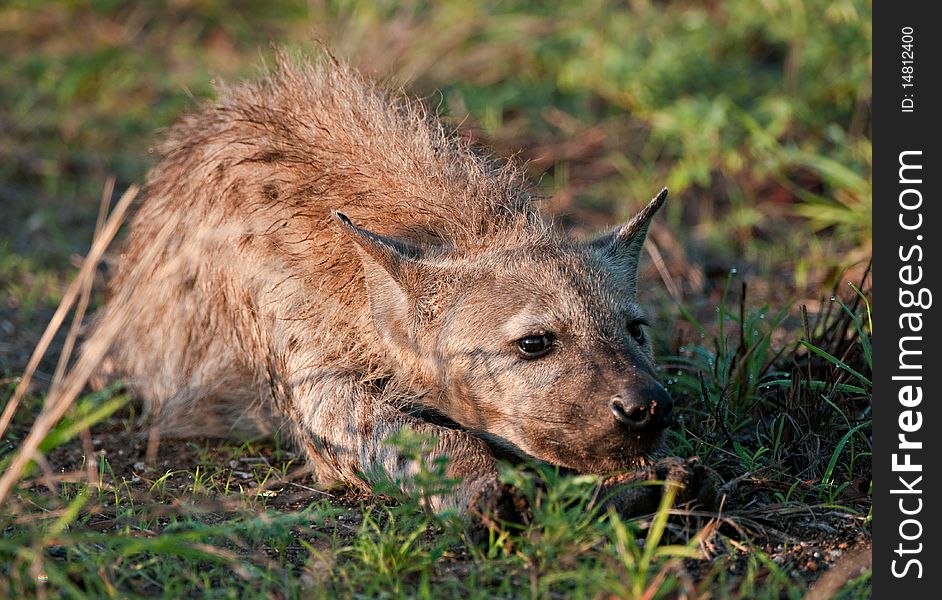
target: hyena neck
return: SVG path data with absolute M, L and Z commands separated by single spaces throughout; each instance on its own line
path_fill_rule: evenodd
M 480 417 L 470 410 L 471 402 L 466 398 L 462 398 L 460 393 L 449 392 L 448 386 L 442 382 L 419 375 L 412 378 L 405 378 L 401 374 L 387 379 L 382 382 L 384 396 L 397 398 L 397 407 L 405 413 L 446 428 L 460 430 L 474 430 L 480 427 Z

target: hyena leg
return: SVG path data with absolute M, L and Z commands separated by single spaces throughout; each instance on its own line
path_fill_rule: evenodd
M 719 506 L 721 480 L 717 474 L 694 458 L 685 460 L 677 457 L 669 457 L 662 459 L 647 467 L 634 472 L 620 474 L 609 478 L 603 483 L 601 497 L 605 499 L 604 507 L 612 507 L 624 517 L 633 517 L 655 512 L 659 507 L 665 488 L 660 485 L 645 485 L 656 481 L 675 486 L 676 492 L 674 499 L 674 505 L 690 504 L 708 510 L 713 510 Z
M 296 437 L 308 452 L 319 478 L 326 481 L 337 480 L 368 487 L 382 480 L 396 482 L 404 493 L 416 494 L 415 476 L 421 467 L 415 461 L 401 455 L 397 448 L 386 443 L 389 437 L 408 426 L 418 433 L 435 436 L 436 442 L 427 458 L 430 464 L 440 457 L 448 457 L 445 476 L 460 481 L 451 493 L 428 497 L 429 508 L 437 512 L 448 509 L 473 512 L 477 503 L 496 502 L 503 490 L 498 482 L 495 459 L 483 441 L 465 432 L 441 427 L 405 414 L 390 403 L 382 392 L 344 376 L 319 376 L 291 389 Z

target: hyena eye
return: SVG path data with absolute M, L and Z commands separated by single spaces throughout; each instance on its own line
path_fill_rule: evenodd
M 645 340 L 645 335 L 643 327 L 647 325 L 646 321 L 642 319 L 635 319 L 630 322 L 627 329 L 629 334 L 639 343 L 643 343 Z
M 552 347 L 552 338 L 546 334 L 533 335 L 522 338 L 517 341 L 517 349 L 518 353 L 522 358 L 529 359 L 537 358 L 546 354 Z

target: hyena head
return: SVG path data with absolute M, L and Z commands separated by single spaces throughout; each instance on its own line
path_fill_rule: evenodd
M 623 227 L 584 243 L 551 235 L 519 236 L 519 243 L 505 243 L 457 257 L 446 252 L 431 252 L 358 228 L 339 212 L 335 215 L 360 250 L 374 326 L 396 365 L 439 390 L 428 404 L 467 430 L 510 451 L 584 472 L 601 472 L 634 466 L 657 449 L 671 420 L 672 398 L 658 381 L 644 314 L 636 301 L 636 277 L 639 258 L 650 221 L 668 193 L 665 189 Z

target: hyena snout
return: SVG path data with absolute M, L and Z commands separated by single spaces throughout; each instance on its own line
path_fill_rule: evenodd
M 673 406 L 673 401 L 666 389 L 652 379 L 631 386 L 619 394 L 612 397 L 609 404 L 613 416 L 621 427 L 635 433 L 657 433 L 670 425 Z

